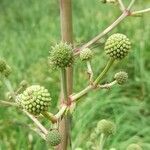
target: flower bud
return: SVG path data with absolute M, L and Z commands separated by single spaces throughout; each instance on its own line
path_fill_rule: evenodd
M 106 53 L 110 58 L 120 60 L 124 58 L 128 54 L 130 49 L 131 49 L 131 44 L 130 40 L 126 37 L 127 36 L 119 33 L 116 34 L 114 34 L 110 36 L 107 40 L 105 44 L 105 48 L 104 48 L 106 52 Z
M 50 52 L 49 61 L 50 66 L 53 68 L 63 68 L 71 66 L 73 63 L 74 58 L 73 53 L 73 51 L 71 45 L 67 45 L 66 43 L 62 43 L 61 41 L 61 43 L 54 46 Z
M 99 121 L 97 125 L 97 127 L 100 131 L 102 133 L 106 135 L 107 136 L 114 134 L 116 131 L 116 127 L 114 123 L 110 121 L 104 119 L 100 121 Z
M 88 48 L 84 48 L 86 49 L 81 50 L 80 55 L 80 59 L 83 61 L 87 61 L 91 59 L 93 55 L 92 51 Z
M 130 144 L 127 148 L 127 150 L 142 150 L 142 147 L 140 145 L 136 144 Z
M 121 71 L 117 73 L 116 73 L 114 77 L 114 78 L 117 82 L 117 83 L 121 85 L 125 83 L 126 81 L 127 83 L 128 78 L 128 74 L 126 72 L 122 71 Z
M 23 93 L 18 95 L 17 98 L 18 102 L 22 107 L 22 108 L 26 110 L 30 113 L 34 115 L 38 115 L 43 112 L 48 110 L 48 108 L 50 104 L 51 98 L 49 93 L 48 90 L 43 87 L 39 85 L 31 85 L 33 86 L 28 87 Z
M 51 146 L 56 146 L 60 144 L 62 139 L 62 138 L 58 130 L 54 129 L 50 130 L 52 131 L 49 131 L 46 137 L 46 139 L 47 143 Z

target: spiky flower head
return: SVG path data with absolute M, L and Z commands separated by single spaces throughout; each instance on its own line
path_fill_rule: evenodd
M 128 78 L 128 74 L 126 72 L 122 71 L 121 71 L 117 73 L 116 73 L 114 77 L 114 78 L 117 82 L 117 83 L 121 85 L 125 83 L 126 81 L 127 83 Z
M 60 144 L 62 139 L 61 135 L 57 129 L 53 129 L 49 131 L 46 137 L 47 143 L 51 146 L 56 146 Z
M 39 85 L 33 85 L 29 87 L 23 92 L 24 93 L 18 95 L 17 98 L 17 99 L 19 103 L 22 107 L 22 108 L 26 110 L 32 114 L 34 115 L 38 115 L 43 112 L 48 110 L 48 108 L 50 104 L 51 98 L 49 93 L 48 90 L 43 87 Z
M 106 52 L 106 53 L 110 58 L 120 60 L 124 58 L 128 54 L 130 49 L 131 49 L 131 43 L 129 39 L 128 39 L 126 35 L 118 33 L 111 35 L 107 40 L 105 44 L 105 48 L 104 48 Z
M 7 78 L 12 72 L 12 70 L 10 66 L 8 65 L 6 65 L 6 67 L 4 71 L 3 70 L 3 75 Z
M 107 136 L 114 134 L 116 131 L 116 125 L 112 122 L 108 120 L 102 119 L 102 120 L 98 122 L 97 126 L 99 130 L 99 131 Z
M 6 68 L 6 64 L 5 60 L 1 59 L 0 60 L 0 72 L 2 73 Z
M 93 55 L 92 51 L 88 48 L 84 48 L 86 49 L 82 49 L 80 52 L 80 59 L 83 61 L 87 61 L 91 59 Z
M 127 148 L 127 150 L 142 150 L 142 147 L 140 145 L 136 144 L 130 144 Z
M 73 53 L 73 51 L 71 45 L 69 45 L 65 43 L 60 42 L 62 43 L 58 44 L 57 44 L 53 47 L 52 48 L 50 52 L 49 60 L 50 66 L 52 66 L 54 68 L 63 68 L 71 66 L 73 63 L 74 58 Z

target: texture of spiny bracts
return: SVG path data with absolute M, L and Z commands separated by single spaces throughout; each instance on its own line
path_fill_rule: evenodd
M 104 120 L 99 121 L 97 125 L 97 127 L 101 133 L 102 133 L 108 136 L 114 134 L 116 131 L 116 127 L 114 123 L 108 120 L 102 119 Z
M 60 144 L 61 142 L 62 137 L 61 136 L 58 130 L 54 129 L 53 129 L 50 131 L 49 132 L 47 135 L 46 139 L 48 144 L 52 146 L 56 146 Z
M 80 51 L 80 59 L 83 61 L 87 61 L 91 59 L 93 55 L 92 51 L 88 48 L 86 48 Z
M 48 108 L 50 104 L 51 98 L 49 93 L 48 90 L 43 87 L 39 85 L 33 85 L 29 87 L 23 92 L 23 93 L 17 96 L 17 98 L 19 103 L 22 107 L 22 108 L 35 115 L 38 115 L 43 112 L 48 110 Z
M 117 59 L 119 60 L 124 58 L 128 53 L 131 48 L 131 44 L 130 40 L 126 37 L 127 36 L 119 33 L 115 34 L 114 34 L 109 37 L 105 44 L 105 50 L 107 55 L 113 59 Z
M 52 48 L 50 52 L 49 61 L 50 66 L 54 68 L 63 68 L 68 67 L 72 65 L 74 59 L 73 55 L 73 51 L 71 45 L 66 45 L 68 44 L 64 43 L 60 42 L 62 43 L 56 45 L 53 47 Z
M 120 83 L 120 85 L 125 83 L 126 81 L 127 83 L 128 78 L 128 74 L 126 72 L 122 71 L 121 71 L 117 73 L 116 73 L 114 77 L 114 78 L 117 82 L 119 85 Z

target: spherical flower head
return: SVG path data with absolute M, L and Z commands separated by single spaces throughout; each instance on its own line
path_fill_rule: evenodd
M 65 43 L 62 43 L 61 41 L 61 43 L 54 46 L 50 52 L 49 60 L 50 66 L 52 66 L 54 68 L 63 68 L 71 66 L 73 64 L 74 58 L 73 51 L 71 45 L 69 45 Z
M 128 78 L 128 74 L 126 72 L 122 71 L 121 71 L 117 73 L 116 73 L 114 77 L 114 78 L 117 82 L 117 83 L 121 85 L 127 82 Z
M 142 150 L 141 146 L 137 144 L 130 144 L 127 148 L 127 150 Z
M 62 139 L 62 138 L 58 130 L 54 129 L 50 130 L 52 131 L 49 131 L 46 137 L 47 143 L 51 146 L 56 146 L 60 144 Z
M 0 60 L 0 72 L 2 73 L 6 68 L 6 64 L 5 60 L 1 59 Z
M 91 59 L 93 55 L 92 51 L 88 48 L 84 48 L 86 49 L 82 49 L 80 52 L 80 59 L 83 61 L 87 61 Z
M 116 34 L 114 34 L 110 36 L 107 40 L 105 44 L 105 48 L 104 48 L 106 52 L 106 53 L 109 57 L 113 59 L 120 60 L 124 58 L 129 52 L 131 48 L 131 43 L 129 39 L 128 39 L 126 35 L 118 33 Z
M 18 102 L 22 107 L 22 108 L 26 110 L 30 113 L 34 115 L 38 115 L 43 112 L 47 111 L 51 101 L 51 98 L 49 93 L 48 90 L 43 87 L 39 85 L 33 85 L 29 87 L 23 92 L 24 93 L 18 95 L 17 98 Z
M 100 131 L 100 133 L 102 133 L 107 136 L 114 134 L 116 131 L 116 125 L 112 122 L 104 119 L 100 121 L 99 121 L 97 125 L 97 127 Z

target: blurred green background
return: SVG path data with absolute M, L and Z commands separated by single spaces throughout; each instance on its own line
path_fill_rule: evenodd
M 110 71 L 107 77 L 103 82 L 109 82 L 117 71 L 124 70 L 129 73 L 129 80 L 127 84 L 123 86 L 116 86 L 109 90 L 91 92 L 86 96 L 78 106 L 73 115 L 72 124 L 72 129 L 73 149 L 80 147 L 86 150 L 85 146 L 88 138 L 93 131 L 98 121 L 104 118 L 109 119 L 115 122 L 117 126 L 117 131 L 115 135 L 109 138 L 106 144 L 106 150 L 113 147 L 118 150 L 122 150 L 126 149 L 127 145 L 134 142 L 140 144 L 144 150 L 150 150 L 150 144 L 150 87 L 150 44 L 149 40 L 150 36 L 150 14 L 146 14 L 141 17 L 129 17 L 108 35 L 118 32 L 126 34 L 132 40 L 132 50 L 129 56 L 124 60 L 115 65 Z M 0 57 L 4 57 L 12 67 L 14 73 L 9 77 L 15 89 L 16 89 L 21 80 L 25 79 L 31 84 L 41 84 L 48 88 L 51 93 L 54 102 L 49 110 L 55 113 L 58 109 L 55 109 L 60 89 L 59 80 L 59 72 L 50 70 L 48 67 L 47 62 L 48 53 L 52 45 L 60 41 L 60 29 L 59 6 L 58 1 L 54 0 L 26 0 L 22 1 L 16 0 L 0 0 Z M 98 0 L 73 0 L 73 17 L 74 39 L 75 45 L 81 44 L 89 40 L 96 35 L 110 24 L 120 15 L 120 11 L 117 6 L 111 5 L 104 5 Z M 14 108 L 6 107 L 0 107 L 0 150 L 47 150 L 45 142 L 33 132 L 28 129 L 25 124 L 33 123 L 29 119 Z M 82 89 L 87 85 L 86 64 L 83 64 L 78 58 L 75 63 L 74 72 L 74 92 L 80 91 Z M 107 61 L 103 48 L 107 35 L 99 42 L 103 43 L 95 49 L 95 45 L 93 49 L 95 55 L 92 64 L 95 75 L 103 68 Z M 142 9 L 147 8 L 150 4 L 150 0 L 138 0 L 133 9 Z M 0 85 L 0 98 L 3 99 L 7 91 L 5 85 Z M 48 128 L 48 122 L 44 121 L 45 124 Z M 127 4 L 130 1 L 126 0 Z

